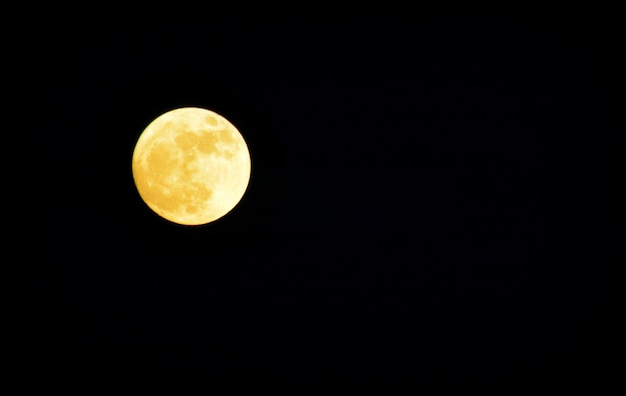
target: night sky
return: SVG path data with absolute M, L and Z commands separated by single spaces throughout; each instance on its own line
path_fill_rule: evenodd
M 496 14 L 483 13 L 357 14 L 310 13 L 249 17 L 230 15 L 190 21 L 182 17 L 99 23 L 94 16 L 51 28 L 32 45 L 36 109 L 30 121 L 46 160 L 43 173 L 46 207 L 35 229 L 42 241 L 25 253 L 29 269 L 28 313 L 22 346 L 29 373 L 199 372 L 208 379 L 244 383 L 432 384 L 439 386 L 481 384 L 578 386 L 615 381 L 618 371 L 609 360 L 616 356 L 618 234 L 617 207 L 617 17 L 583 12 L 576 13 Z M 131 157 L 138 135 L 159 114 L 183 106 L 205 107 L 220 113 L 236 125 L 248 143 L 252 160 L 251 182 L 240 204 L 224 218 L 199 228 L 176 225 L 158 217 L 141 200 L 132 180 Z

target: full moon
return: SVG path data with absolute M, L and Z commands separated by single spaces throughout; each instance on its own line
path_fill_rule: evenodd
M 185 225 L 199 225 L 209 223 L 223 217 L 237 205 L 245 193 L 250 179 L 251 165 L 250 155 L 245 140 L 235 126 L 224 117 L 210 110 L 194 107 L 186 107 L 167 112 L 158 117 L 147 126 L 138 139 L 132 156 L 132 171 L 135 184 L 142 199 L 156 214 L 172 222 Z

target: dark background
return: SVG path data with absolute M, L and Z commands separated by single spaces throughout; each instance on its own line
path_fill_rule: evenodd
M 617 300 L 617 95 L 617 18 L 613 12 L 579 12 L 493 13 L 463 12 L 257 15 L 166 16 L 100 22 L 96 14 L 48 27 L 30 47 L 37 110 L 30 118 L 46 160 L 43 172 L 46 205 L 36 232 L 44 240 L 29 251 L 28 321 L 22 344 L 28 372 L 200 372 L 208 378 L 243 382 L 368 383 L 496 384 L 573 386 L 612 383 L 617 377 Z M 130 164 L 135 141 L 148 123 L 164 112 L 182 106 L 207 107 L 225 116 L 239 128 L 249 145 L 253 164 L 250 185 L 241 203 L 228 216 L 206 226 L 184 227 L 162 220 L 143 204 L 133 184 Z

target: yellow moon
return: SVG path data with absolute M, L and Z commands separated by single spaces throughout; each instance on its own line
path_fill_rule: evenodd
M 250 179 L 251 165 L 250 155 L 245 140 L 235 126 L 224 117 L 210 110 L 194 107 L 186 107 L 167 112 L 158 117 L 147 126 L 138 139 L 132 156 L 132 170 L 134 181 L 140 196 L 151 209 L 160 216 L 172 222 L 185 225 L 200 225 L 214 221 L 224 216 L 236 206 L 244 195 Z

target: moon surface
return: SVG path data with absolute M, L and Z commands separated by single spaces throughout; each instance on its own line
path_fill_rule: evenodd
M 223 217 L 237 205 L 245 193 L 250 179 L 251 165 L 250 155 L 245 140 L 235 126 L 222 116 L 210 110 L 194 107 L 184 107 L 167 112 L 158 117 L 147 126 L 138 139 L 132 156 L 132 170 L 134 181 L 140 196 L 151 209 L 160 216 L 172 222 L 185 225 L 199 225 L 209 223 Z

